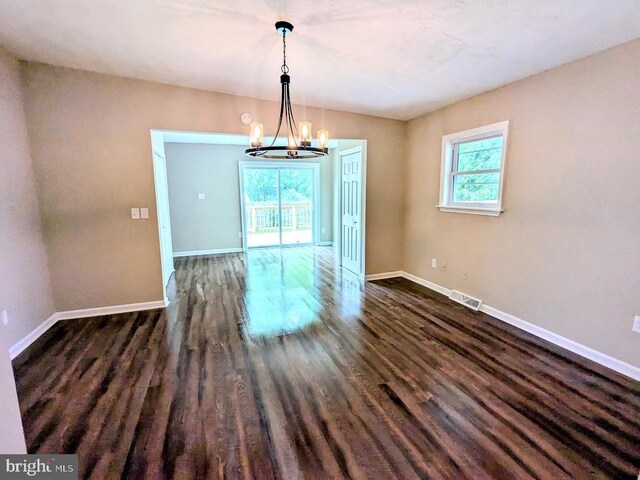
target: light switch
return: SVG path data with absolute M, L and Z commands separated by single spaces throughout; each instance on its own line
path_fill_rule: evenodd
M 131 218 L 134 219 L 139 219 L 140 217 L 140 209 L 138 208 L 131 208 Z
M 149 209 L 145 207 L 144 207 L 140 209 L 140 217 L 143 219 L 148 219 L 149 217 Z
M 198 196 L 198 200 L 204 200 L 205 198 L 205 194 L 203 193 L 198 193 L 197 198 Z

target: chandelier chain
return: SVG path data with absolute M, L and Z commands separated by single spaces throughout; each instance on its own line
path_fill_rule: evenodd
M 289 70 L 289 68 L 286 63 L 286 30 L 283 30 L 283 64 L 281 68 L 282 73 L 284 74 L 288 74 Z

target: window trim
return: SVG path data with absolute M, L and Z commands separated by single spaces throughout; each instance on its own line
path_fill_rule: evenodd
M 442 137 L 442 153 L 440 187 L 440 202 L 437 208 L 444 212 L 479 214 L 496 216 L 503 212 L 502 203 L 506 160 L 508 144 L 508 137 L 509 121 L 503 121 L 489 125 L 446 135 Z M 455 153 L 457 147 L 460 143 L 489 138 L 493 136 L 503 136 L 503 142 L 501 164 L 499 169 L 482 170 L 475 173 L 500 173 L 498 196 L 497 202 L 453 202 L 452 198 L 454 177 L 461 173 L 454 173 L 453 168 L 457 160 Z M 462 174 L 469 174 L 475 172 L 465 172 Z

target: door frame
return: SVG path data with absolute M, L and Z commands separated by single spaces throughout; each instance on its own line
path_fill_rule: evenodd
M 367 140 L 361 140 L 362 144 L 357 146 L 337 151 L 336 160 L 334 167 L 337 189 L 337 204 L 334 209 L 334 214 L 337 213 L 340 217 L 340 225 L 341 227 L 342 196 L 342 157 L 354 153 L 361 152 L 362 163 L 361 169 L 361 255 L 360 270 L 358 274 L 361 279 L 365 279 L 366 267 L 366 190 L 367 166 Z M 342 228 L 339 228 L 334 234 L 334 246 L 336 261 L 338 265 L 342 267 Z
M 170 207 L 168 201 L 168 177 L 166 165 L 166 158 L 164 150 L 164 137 L 162 131 L 150 130 L 151 142 L 152 163 L 154 176 L 154 182 L 156 202 L 156 214 L 158 226 L 158 235 L 160 254 L 162 289 L 165 305 L 169 305 L 168 286 L 171 277 L 175 272 L 172 241 L 166 242 L 163 234 L 163 230 L 167 230 L 170 240 L 172 234 L 171 230 L 170 213 Z M 163 211 L 167 215 L 162 215 Z
M 261 247 L 250 247 L 253 248 L 281 248 L 294 247 L 302 245 L 318 245 L 320 234 L 320 210 L 321 206 L 320 201 L 320 178 L 319 171 L 320 163 L 316 161 L 285 162 L 265 159 L 266 160 L 242 160 L 238 162 L 239 174 L 239 202 L 241 215 L 242 233 L 242 249 L 245 253 L 249 248 L 247 244 L 246 215 L 243 203 L 244 193 L 244 187 L 243 168 L 248 167 L 279 169 L 303 168 L 312 170 L 313 174 L 313 210 L 312 214 L 313 234 L 312 243 L 308 244 L 294 244 L 282 245 L 282 233 L 280 228 L 280 244 Z M 281 208 L 280 189 L 278 192 L 278 200 L 279 208 Z

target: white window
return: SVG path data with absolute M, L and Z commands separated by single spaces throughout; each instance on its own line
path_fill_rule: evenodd
M 508 120 L 491 125 L 448 135 L 443 137 L 440 200 L 438 207 L 441 211 L 482 214 L 498 216 L 502 210 L 502 198 L 508 131 Z

